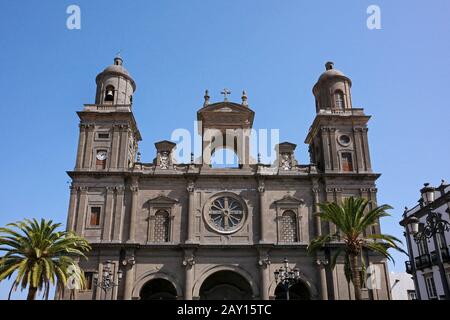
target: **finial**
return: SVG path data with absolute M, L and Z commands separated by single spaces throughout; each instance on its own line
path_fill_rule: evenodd
M 210 96 L 209 95 L 209 91 L 207 90 L 205 90 L 204 101 L 203 107 L 204 106 L 205 108 L 208 104 L 209 105 Z
M 191 164 L 194 164 L 194 153 L 189 154 L 191 155 Z
M 325 65 L 326 70 L 330 70 L 334 68 L 334 62 L 328 61 Z
M 257 156 L 257 160 L 259 165 L 261 162 L 261 153 L 258 153 Z
M 247 106 L 248 106 L 247 98 L 247 94 L 245 90 L 244 90 L 242 94 L 242 105 Z
M 224 95 L 224 102 L 227 102 L 228 101 L 228 97 L 227 96 L 232 93 L 230 92 L 232 91 L 228 91 L 230 90 L 226 88 L 220 93 Z
M 121 49 L 116 55 L 114 59 L 114 64 L 117 65 L 121 65 L 123 64 L 123 60 L 121 54 Z

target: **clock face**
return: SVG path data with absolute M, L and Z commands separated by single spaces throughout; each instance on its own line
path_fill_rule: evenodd
M 105 151 L 99 151 L 97 154 L 97 159 L 101 161 L 106 160 L 107 156 L 107 152 Z

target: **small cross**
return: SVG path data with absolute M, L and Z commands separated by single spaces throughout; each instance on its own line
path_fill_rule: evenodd
M 227 96 L 232 93 L 230 92 L 232 91 L 230 91 L 226 88 L 220 93 L 224 95 L 224 101 L 228 101 L 228 100 Z

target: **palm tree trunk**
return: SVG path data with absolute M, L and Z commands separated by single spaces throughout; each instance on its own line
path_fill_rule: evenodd
M 357 255 L 351 254 L 349 254 L 350 266 L 352 274 L 352 277 L 355 294 L 355 300 L 361 300 L 361 284 L 360 273 L 357 266 Z
M 35 300 L 35 299 L 37 292 L 37 288 L 35 287 L 30 286 L 29 289 L 28 293 L 27 300 Z

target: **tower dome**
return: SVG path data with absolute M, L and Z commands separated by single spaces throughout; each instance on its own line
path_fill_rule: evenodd
M 115 56 L 113 64 L 105 68 L 96 78 L 97 89 L 96 98 L 96 104 L 128 105 L 132 103 L 132 97 L 136 89 L 136 84 L 128 71 L 123 66 L 123 59 L 119 56 Z
M 334 62 L 327 62 L 325 65 L 325 72 L 323 72 L 316 83 L 313 88 L 313 93 L 316 99 L 316 111 L 319 112 L 322 110 L 338 110 L 351 109 L 352 107 L 350 90 L 352 85 L 351 79 L 346 76 L 343 72 L 334 68 Z

